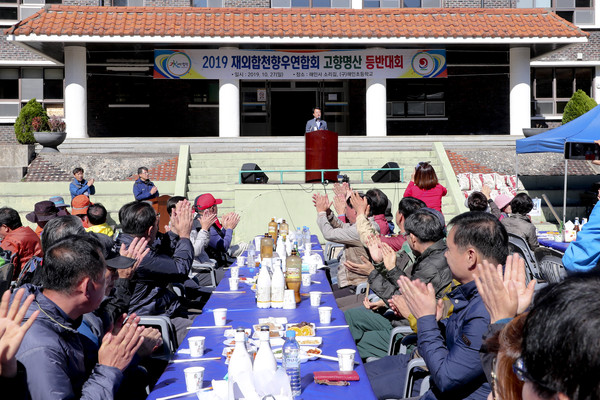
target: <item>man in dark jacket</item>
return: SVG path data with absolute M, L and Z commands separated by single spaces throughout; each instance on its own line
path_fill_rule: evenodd
M 171 283 L 183 282 L 188 279 L 194 255 L 194 249 L 189 239 L 193 221 L 193 212 L 188 201 L 184 200 L 178 203 L 171 216 L 171 229 L 174 237 L 179 237 L 174 244 L 173 255 L 167 255 L 151 245 L 149 254 L 146 255 L 137 269 L 131 281 L 134 286 L 129 306 L 129 313 L 136 313 L 140 315 L 168 315 L 175 325 L 180 342 L 185 336 L 187 327 L 191 325 L 186 308 L 181 305 L 176 294 L 166 287 Z M 119 212 L 119 218 L 124 232 L 117 237 L 118 246 L 123 243 L 129 246 L 135 237 L 144 238 L 150 243 L 154 243 L 158 232 L 159 218 L 151 205 L 145 202 L 132 202 L 123 206 Z
M 138 178 L 135 182 L 133 187 L 133 191 L 135 199 L 139 201 L 153 199 L 160 196 L 159 195 L 158 189 L 155 185 L 149 178 L 149 173 L 147 167 L 139 167 L 138 170 Z
M 385 271 L 379 272 L 376 268 L 368 277 L 374 292 L 386 303 L 394 295 L 401 297 L 397 283 L 400 276 L 407 276 L 411 279 L 418 279 L 425 283 L 431 282 L 435 289 L 436 297 L 442 297 L 444 289 L 449 285 L 452 279 L 444 254 L 446 250 L 443 216 L 435 210 L 425 208 L 413 212 L 402 225 L 412 252 L 416 257 L 413 264 L 409 263 L 406 254 L 402 250 L 399 258 L 391 251 L 391 258 L 387 258 Z M 387 355 L 390 334 L 394 325 L 392 320 L 396 321 L 400 318 L 393 315 L 386 317 L 365 307 L 351 309 L 346 311 L 345 316 L 349 324 L 353 337 L 357 342 L 357 347 L 362 358 L 373 357 L 382 357 Z M 409 318 L 409 312 L 404 312 L 403 318 Z
M 141 334 L 143 330 L 135 321 L 126 323 L 117 334 L 106 334 L 96 355 L 91 353 L 89 348 L 84 345 L 77 330 L 83 314 L 96 310 L 104 296 L 106 281 L 105 276 L 106 264 L 96 241 L 85 236 L 67 238 L 57 243 L 46 251 L 42 273 L 43 288 L 25 284 L 26 295 L 35 295 L 35 300 L 28 310 L 25 318 L 32 316 L 38 310 L 42 310 L 25 336 L 17 354 L 17 359 L 25 368 L 30 399 L 48 400 L 72 398 L 83 399 L 106 399 L 113 398 L 125 370 L 143 341 Z M 97 357 L 98 362 L 92 365 L 86 361 Z
M 455 217 L 450 223 L 451 229 L 447 239 L 446 258 L 454 279 L 462 284 L 447 295 L 454 305 L 453 315 L 439 322 L 441 315 L 441 301 L 436 301 L 433 285 L 411 280 L 405 277 L 401 277 L 399 284 L 407 305 L 412 315 L 417 319 L 418 335 L 418 353 L 424 360 L 431 374 L 431 389 L 424 394 L 422 399 L 470 399 L 485 400 L 490 392 L 490 387 L 486 380 L 479 357 L 479 352 L 482 342 L 482 335 L 486 332 L 490 318 L 476 287 L 473 276 L 473 271 L 482 260 L 487 260 L 495 265 L 503 263 L 508 253 L 508 236 L 502 224 L 493 215 L 483 212 L 468 212 Z M 403 381 L 411 354 L 404 354 L 384 358 L 364 365 L 375 393 L 379 399 L 403 397 L 401 385 L 389 383 Z

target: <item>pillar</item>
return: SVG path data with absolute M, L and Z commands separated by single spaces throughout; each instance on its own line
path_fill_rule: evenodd
M 65 74 L 65 88 L 64 99 L 66 130 L 68 139 L 75 138 L 84 138 L 88 137 L 87 128 L 87 114 L 86 49 L 84 46 L 65 46 L 64 53 L 65 62 L 64 66 Z
M 366 79 L 366 136 L 387 136 L 387 126 L 386 103 L 387 99 L 386 86 L 386 78 L 380 78 L 378 79 Z
M 530 51 L 529 47 L 515 47 L 510 49 L 510 135 L 523 135 L 522 128 L 531 128 L 531 107 L 530 70 Z
M 219 79 L 219 137 L 240 137 L 240 96 L 239 79 Z M 223 47 L 220 49 L 237 49 L 230 47 Z
M 600 67 L 596 66 L 595 68 L 595 72 L 593 80 L 592 91 L 592 96 L 591 96 L 596 102 L 600 104 Z

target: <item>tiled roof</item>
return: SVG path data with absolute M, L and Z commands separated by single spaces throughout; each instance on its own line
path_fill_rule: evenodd
M 462 9 L 458 8 L 442 9 L 309 9 L 153 7 L 113 7 L 52 5 L 27 18 L 4 32 L 10 35 L 48 35 L 106 37 L 132 36 L 137 37 L 180 37 L 229 38 L 243 37 L 258 38 L 374 38 L 378 39 L 411 38 L 435 39 L 488 38 L 522 39 L 533 38 L 585 38 L 587 33 L 553 13 L 542 9 Z

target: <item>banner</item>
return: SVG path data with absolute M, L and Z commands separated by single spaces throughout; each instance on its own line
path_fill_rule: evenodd
M 337 50 L 254 50 L 238 49 L 200 50 L 154 50 L 154 79 L 233 79 L 256 80 L 303 80 L 405 78 L 447 78 L 446 50 L 390 49 Z

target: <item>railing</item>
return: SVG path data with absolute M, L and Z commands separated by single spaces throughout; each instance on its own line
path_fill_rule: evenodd
M 239 170 L 239 179 L 238 183 L 241 184 L 242 182 L 242 174 L 247 173 L 279 173 L 280 177 L 280 184 L 283 184 L 283 177 L 284 173 L 297 173 L 316 172 L 320 172 L 321 176 L 321 183 L 325 181 L 324 176 L 325 172 L 360 172 L 361 174 L 360 183 L 364 183 L 364 172 L 383 171 L 400 171 L 400 182 L 404 182 L 403 175 L 403 168 L 360 168 L 358 169 L 309 169 L 287 170 Z

